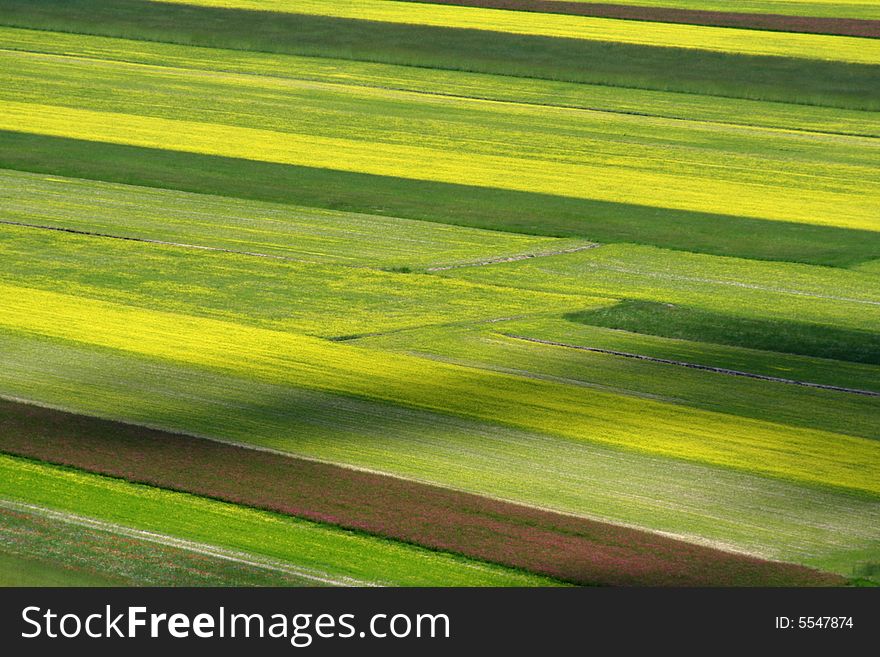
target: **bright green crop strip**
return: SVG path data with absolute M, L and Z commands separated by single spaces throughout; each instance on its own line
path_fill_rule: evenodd
M 150 537 L 129 529 L 92 521 L 87 518 L 54 513 L 43 508 L 12 503 L 0 498 L 0 586 L 11 574 L 16 585 L 51 586 L 55 585 L 152 586 L 314 586 L 320 582 L 277 564 L 227 553 L 212 546 L 186 546 L 166 537 Z M 6 559 L 21 559 L 16 573 L 4 572 Z
M 643 355 L 653 357 L 797 380 L 880 392 L 880 367 L 864 364 L 829 360 L 768 351 L 653 336 L 580 324 L 557 317 L 553 318 L 537 318 L 508 322 L 492 327 L 498 332 L 563 343 Z
M 486 372 L 330 343 L 320 340 L 200 318 L 151 311 L 48 292 L 2 285 L 0 291 L 4 304 L 0 324 L 10 329 L 195 364 L 265 380 L 354 395 L 540 431 L 577 440 L 584 440 L 769 474 L 799 481 L 880 494 L 877 470 L 880 465 L 880 447 L 875 442 L 821 431 L 811 431 L 615 395 L 550 382 Z
M 730 376 L 673 365 L 651 362 L 536 343 L 506 336 L 519 335 L 531 337 L 530 332 L 519 332 L 516 321 L 473 327 L 436 327 L 360 339 L 357 344 L 486 369 L 569 383 L 584 384 L 594 388 L 740 416 L 876 439 L 880 439 L 880 399 L 857 395 Z M 638 354 L 638 348 L 634 345 L 620 350 Z M 880 379 L 880 367 L 876 367 L 875 379 Z M 765 361 L 774 360 L 770 354 L 765 354 Z M 698 349 L 699 343 L 688 343 Z M 784 378 L 785 372 L 774 374 Z
M 527 236 L 387 217 L 291 206 L 172 191 L 0 170 L 0 220 L 112 235 L 155 240 L 261 254 L 311 262 L 378 267 L 424 267 L 474 262 L 517 255 L 550 253 L 588 244 L 582 241 Z
M 667 7 L 696 10 L 748 13 L 764 13 L 799 16 L 852 18 L 880 20 L 880 4 L 875 0 L 739 0 L 733 2 L 729 0 L 614 0 L 612 4 L 653 7 Z M 608 0 L 573 0 L 586 4 L 604 3 L 608 5 Z
M 207 543 L 283 561 L 342 584 L 355 580 L 367 583 L 432 586 L 477 585 L 549 585 L 550 580 L 475 561 L 370 537 L 287 517 L 180 493 L 172 492 L 7 456 L 0 454 L 0 497 L 84 516 L 133 528 L 168 534 L 178 538 Z
M 797 164 L 709 151 L 700 159 L 685 150 L 677 161 L 665 148 L 652 147 L 639 154 L 620 152 L 604 157 L 590 157 L 591 145 L 584 141 L 581 162 L 572 151 L 566 161 L 525 155 L 497 155 L 456 149 L 456 144 L 414 145 L 403 143 L 380 143 L 334 136 L 300 135 L 269 130 L 7 101 L 0 109 L 0 130 L 14 130 L 39 134 L 323 168 L 450 183 L 459 183 L 530 192 L 551 192 L 565 196 L 602 201 L 640 203 L 675 209 L 732 213 L 746 217 L 801 222 L 811 224 L 877 230 L 876 208 L 880 187 L 871 176 L 875 169 L 865 164 L 828 163 L 801 168 Z
M 46 77 L 49 61 L 35 58 L 34 52 L 61 55 L 76 53 L 91 59 L 89 66 L 96 66 L 94 59 L 122 61 L 156 66 L 238 73 L 348 85 L 354 85 L 521 103 L 590 109 L 692 120 L 859 135 L 880 136 L 879 121 L 871 112 L 689 94 L 511 77 L 459 71 L 430 70 L 408 66 L 311 57 L 194 47 L 93 36 L 0 27 L 0 47 L 21 52 L 14 57 L 3 55 L 10 67 L 5 73 L 9 80 L 29 70 L 28 61 L 42 63 L 42 85 L 50 81 Z M 102 80 L 91 79 L 92 88 Z
M 802 563 L 851 576 L 854 560 L 876 560 L 880 543 L 880 504 L 875 496 L 867 498 L 718 467 L 577 441 L 415 409 L 266 382 L 121 351 L 0 331 L 0 350 L 3 354 L 0 382 L 2 393 L 99 416 L 268 447 L 299 455 L 351 465 L 477 493 L 674 534 L 771 558 Z
M 455 269 L 439 273 L 445 276 L 530 290 L 551 290 L 562 293 L 608 296 L 698 306 L 719 313 L 765 320 L 775 319 L 814 323 L 875 332 L 880 324 L 880 279 L 876 274 L 789 263 L 773 263 L 686 253 L 632 245 L 608 245 L 587 251 L 533 260 Z
M 759 31 L 659 23 L 652 23 L 552 14 L 541 14 L 479 8 L 393 2 L 385 0 L 280 0 L 186 0 L 186 4 L 202 6 L 271 11 L 428 26 L 484 30 L 513 34 L 602 41 L 654 46 L 676 47 L 752 55 L 767 55 L 810 58 L 873 64 L 880 63 L 880 43 L 872 39 Z M 157 0 L 179 5 L 184 0 Z
M 475 321 L 553 311 L 562 313 L 611 302 L 570 295 L 531 293 L 489 285 L 478 285 L 421 274 L 409 274 L 212 252 L 204 250 L 66 234 L 55 231 L 0 225 L 0 281 L 145 307 L 327 337 L 335 337 L 443 323 Z

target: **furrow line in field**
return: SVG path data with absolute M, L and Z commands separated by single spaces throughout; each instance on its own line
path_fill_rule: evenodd
M 227 248 L 206 246 L 147 238 L 116 235 L 92 231 L 88 231 L 69 228 L 36 224 L 6 220 L 0 220 L 0 225 L 6 225 L 67 233 L 84 236 L 95 237 L 175 247 L 233 254 L 254 257 L 274 259 L 304 263 L 312 262 L 307 260 L 280 255 L 236 250 Z
M 254 555 L 227 550 L 211 545 L 144 530 L 140 530 L 71 513 L 58 511 L 35 505 L 0 498 L 0 508 L 27 513 L 56 521 L 102 531 L 125 537 L 146 541 L 248 566 L 282 573 L 333 586 L 376 586 L 371 583 L 346 577 L 333 579 L 325 575 L 272 560 L 259 558 Z
M 725 368 L 721 368 L 674 360 L 654 357 L 607 349 L 577 345 L 549 340 L 504 333 L 504 337 L 541 344 L 567 348 L 658 363 L 673 365 L 734 376 L 821 389 L 873 397 L 880 397 L 880 393 L 866 390 L 829 385 L 758 374 Z
M 540 257 L 546 257 L 569 254 L 593 249 L 602 245 L 594 242 L 590 244 L 559 250 L 509 256 L 503 256 L 472 263 L 463 263 L 429 268 L 425 270 L 429 272 L 443 271 L 461 268 L 484 266 L 503 263 L 520 261 Z

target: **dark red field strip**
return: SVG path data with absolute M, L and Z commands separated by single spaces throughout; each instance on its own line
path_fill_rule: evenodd
M 661 22 L 793 32 L 880 38 L 880 21 L 874 20 L 825 17 L 810 17 L 773 14 L 746 13 L 635 6 L 606 3 L 599 4 L 544 0 L 400 0 L 406 2 L 452 5 L 533 12 L 588 16 L 655 22 Z
M 187 492 L 318 521 L 532 571 L 579 584 L 614 585 L 830 585 L 843 583 L 840 577 L 789 564 L 775 563 L 678 541 L 644 531 L 559 514 L 413 482 L 190 437 L 0 400 L 0 451 L 175 490 Z

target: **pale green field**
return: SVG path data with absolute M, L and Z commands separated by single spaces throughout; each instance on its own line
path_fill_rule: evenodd
M 517 103 L 579 108 L 618 113 L 811 131 L 874 136 L 880 135 L 875 112 L 722 97 L 535 79 L 524 79 L 473 72 L 432 69 L 368 62 L 211 48 L 201 48 L 107 37 L 0 27 L 0 48 L 18 52 L 17 56 L 3 54 L 12 70 L 28 70 L 37 59 L 37 53 L 63 56 L 70 66 L 77 58 L 70 53 L 77 53 L 89 60 L 91 66 L 99 66 L 95 59 L 118 61 L 158 67 L 170 75 L 175 68 L 215 71 L 231 81 L 230 72 L 293 80 L 394 89 L 432 95 L 445 95 Z M 57 65 L 58 59 L 42 62 Z
M 0 169 L 0 220 L 98 233 L 266 255 L 306 262 L 380 268 L 408 267 L 421 268 L 483 261 L 487 259 L 555 252 L 590 244 L 579 240 L 527 236 L 374 215 L 368 215 L 229 198 L 12 171 Z M 8 253 L 12 231 L 0 237 Z M 20 231 L 21 237 L 33 236 L 32 232 Z M 84 242 L 99 249 L 99 244 Z
M 300 336 L 178 314 L 146 310 L 64 294 L 0 285 L 0 294 L 8 299 L 0 323 L 8 329 L 115 349 L 192 364 L 230 373 L 242 373 L 262 381 L 292 384 L 325 391 L 358 396 L 548 433 L 573 440 L 592 442 L 771 475 L 803 482 L 874 494 L 880 493 L 876 472 L 880 464 L 880 446 L 875 442 L 824 431 L 801 429 L 676 406 L 551 382 L 464 368 L 401 355 L 387 354 Z
M 279 0 L 186 0 L 185 4 L 204 6 L 275 11 L 404 24 L 485 30 L 504 33 L 716 51 L 739 54 L 810 58 L 873 64 L 880 63 L 880 43 L 873 39 L 806 34 L 782 33 L 661 23 L 653 23 L 553 14 L 532 13 L 454 6 L 396 2 L 384 0 Z M 182 4 L 184 0 L 158 0 L 167 3 Z
M 327 584 L 282 563 L 268 561 L 202 544 L 192 544 L 162 535 L 153 535 L 112 524 L 43 508 L 0 500 L 0 586 L 121 586 L 314 586 Z
M 308 576 L 323 579 L 326 585 L 383 584 L 437 586 L 471 585 L 520 586 L 552 585 L 554 581 L 493 565 L 363 535 L 297 519 L 180 493 L 158 489 L 7 456 L 0 454 L 0 497 L 136 529 L 166 534 L 181 539 L 206 543 L 286 563 Z

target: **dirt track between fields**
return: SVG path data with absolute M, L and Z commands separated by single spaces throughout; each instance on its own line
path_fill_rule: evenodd
M 812 17 L 771 14 L 731 12 L 623 5 L 610 3 L 585 3 L 554 0 L 402 0 L 409 2 L 450 5 L 546 13 L 550 13 L 654 22 L 662 22 L 721 27 L 730 27 L 761 30 L 880 38 L 880 21 L 874 20 L 827 17 Z

